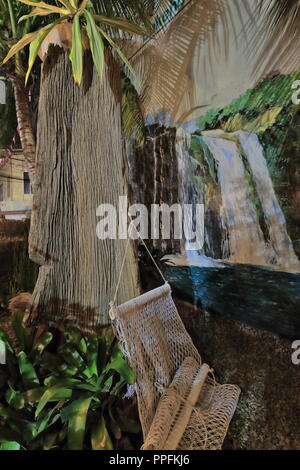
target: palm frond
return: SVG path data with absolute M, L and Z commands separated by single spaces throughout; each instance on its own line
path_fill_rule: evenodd
M 128 137 L 134 137 L 139 145 L 143 145 L 145 140 L 145 128 L 143 114 L 140 105 L 139 97 L 136 91 L 131 82 L 128 78 L 124 78 L 122 85 L 122 117 L 124 134 Z
M 253 43 L 260 44 L 262 36 L 266 38 L 266 43 L 264 49 L 259 55 L 258 59 L 255 66 L 255 72 L 264 75 L 272 71 L 279 69 L 286 69 L 287 72 L 297 69 L 300 65 L 299 53 L 300 39 L 300 0 L 260 0 L 257 14 L 264 15 L 265 20 L 254 36 Z M 257 52 L 257 48 L 252 47 L 253 54 Z
M 133 65 L 140 76 L 144 92 L 142 98 L 147 114 L 155 111 L 172 111 L 171 120 L 173 125 L 184 97 L 194 85 L 192 81 L 190 66 L 197 47 L 208 43 L 208 62 L 215 54 L 228 52 L 230 31 L 234 28 L 234 21 L 231 15 L 233 8 L 240 10 L 238 1 L 229 2 L 225 0 L 190 0 L 169 25 L 144 46 L 140 48 L 141 52 L 134 52 L 132 60 Z
M 16 0 L 11 0 L 11 4 L 16 17 L 17 31 L 17 35 L 15 38 L 13 32 L 6 0 L 0 0 L 0 19 L 4 21 L 0 29 L 0 63 L 5 58 L 11 46 L 25 35 L 51 22 L 54 19 L 51 17 L 46 20 L 37 16 L 29 18 L 25 22 L 18 23 L 18 19 L 23 16 L 28 15 L 31 11 L 31 7 L 23 4 Z M 51 3 L 56 4 L 55 0 L 51 1 L 47 0 Z

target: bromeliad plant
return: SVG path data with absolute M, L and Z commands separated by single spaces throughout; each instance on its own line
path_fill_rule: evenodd
M 23 315 L 15 313 L 12 324 L 20 349 L 17 355 L 4 332 L 0 330 L 0 343 L 6 347 L 6 364 L 0 366 L 0 449 L 11 449 L 46 450 L 55 448 L 73 450 L 89 449 L 98 450 L 113 449 L 114 443 L 122 437 L 122 432 L 140 433 L 140 426 L 134 421 L 125 416 L 120 398 L 125 386 L 134 382 L 134 374 L 124 359 L 110 329 L 100 336 L 95 334 L 84 334 L 74 327 L 69 327 L 65 333 L 64 343 L 53 351 L 53 338 L 51 332 L 45 332 L 37 337 L 36 330 L 25 329 L 22 323 Z
M 33 0 L 18 0 L 19 2 L 33 7 L 32 12 L 19 18 L 19 22 L 27 20 L 32 17 L 47 16 L 59 15 L 58 19 L 36 31 L 27 34 L 11 48 L 3 62 L 4 64 L 13 56 L 21 51 L 25 46 L 30 45 L 28 68 L 26 76 L 27 81 L 40 49 L 43 42 L 49 33 L 58 25 L 64 22 L 68 22 L 72 23 L 72 45 L 70 55 L 74 79 L 79 84 L 81 83 L 83 74 L 83 46 L 82 33 L 86 34 L 92 55 L 95 67 L 100 78 L 102 77 L 104 65 L 104 59 L 105 43 L 109 44 L 118 55 L 128 68 L 133 75 L 134 73 L 130 64 L 126 57 L 116 42 L 114 41 L 109 33 L 115 30 L 131 34 L 146 36 L 150 30 L 149 24 L 144 28 L 126 19 L 115 16 L 107 17 L 104 15 L 96 14 L 92 2 L 89 0 L 78 1 L 80 0 L 60 0 L 56 2 L 62 6 L 55 6 L 45 2 L 37 2 Z

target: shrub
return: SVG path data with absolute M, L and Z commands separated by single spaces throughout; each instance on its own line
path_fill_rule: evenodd
M 111 330 L 107 328 L 101 335 L 93 334 L 85 334 L 73 326 L 67 327 L 59 346 L 55 345 L 55 339 L 50 331 L 41 332 L 41 328 L 29 329 L 23 326 L 23 314 L 15 313 L 12 319 L 12 325 L 20 350 L 16 352 L 6 334 L 0 328 L 0 342 L 6 351 L 5 364 L 0 366 L 0 449 L 14 449 L 41 450 L 58 449 L 79 450 L 83 449 L 104 450 L 111 450 L 118 439 L 122 437 L 122 432 L 139 433 L 141 428 L 135 421 L 125 416 L 122 405 L 121 397 L 125 390 L 127 384 L 133 384 L 135 380 L 134 375 L 123 356 Z

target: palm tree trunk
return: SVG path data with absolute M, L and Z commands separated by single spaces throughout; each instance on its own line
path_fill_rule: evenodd
M 96 210 L 101 203 L 110 204 L 118 208 L 119 197 L 127 194 L 128 184 L 125 148 L 121 124 L 120 69 L 111 56 L 107 58 L 108 63 L 101 83 L 96 73 L 79 87 L 74 82 L 68 55 L 51 47 L 43 66 L 39 105 L 39 115 L 37 135 L 36 190 L 33 201 L 33 208 L 29 242 L 29 250 L 31 259 L 41 265 L 38 279 L 33 295 L 33 306 L 30 319 L 32 323 L 42 323 L 58 325 L 70 321 L 85 330 L 91 330 L 109 324 L 109 302 L 113 299 L 127 240 L 99 240 L 95 234 L 98 221 Z M 134 246 L 129 248 L 117 301 L 122 302 L 138 294 L 138 274 Z M 85 65 L 85 72 L 92 72 L 92 67 Z
M 28 93 L 25 87 L 23 79 L 19 78 L 15 78 L 12 80 L 14 92 L 18 130 L 21 142 L 24 157 L 28 167 L 28 170 L 32 187 L 34 188 L 35 164 L 35 160 L 36 146 L 35 139 L 32 127 L 31 117 L 29 104 Z

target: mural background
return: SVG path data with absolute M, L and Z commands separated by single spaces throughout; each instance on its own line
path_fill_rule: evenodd
M 145 45 L 139 44 L 132 56 L 142 83 L 143 110 L 147 125 L 145 146 L 141 147 L 130 144 L 131 183 L 135 201 L 146 203 L 205 203 L 205 245 L 199 253 L 187 250 L 188 238 L 181 245 L 175 240 L 165 243 L 156 241 L 151 248 L 161 260 L 166 278 L 170 281 L 179 311 L 205 362 L 212 363 L 219 381 L 239 384 L 242 390 L 240 401 L 225 443 L 226 449 L 300 449 L 299 367 L 292 363 L 292 341 L 300 338 L 300 214 L 299 210 L 300 176 L 300 107 L 292 103 L 292 84 L 299 79 L 299 29 L 297 21 L 279 23 L 279 27 L 268 29 L 268 1 L 259 2 L 255 0 L 195 1 L 186 5 L 169 25 Z M 149 265 L 148 257 L 141 257 L 145 289 L 161 283 Z
M 299 64 L 295 58 L 299 42 L 285 30 L 274 39 L 273 33 L 265 29 L 267 10 L 254 1 L 188 1 L 171 22 L 150 41 L 133 52 L 133 59 L 144 87 L 142 91 L 144 113 L 148 127 L 145 147 L 134 151 L 130 166 L 138 169 L 132 176 L 132 187 L 137 202 L 200 203 L 205 205 L 205 243 L 203 249 L 197 253 L 187 250 L 189 235 L 180 247 L 177 242 L 156 244 L 154 248 L 164 254 L 168 265 L 167 272 L 174 288 L 188 299 L 210 311 L 229 314 L 250 324 L 293 338 L 299 330 L 300 294 L 300 158 L 299 131 L 300 107 L 292 102 L 293 83 L 300 79 Z M 291 322 L 285 322 L 282 316 L 288 316 Z M 147 172 L 146 180 L 139 176 Z M 149 72 L 152 80 L 145 80 Z

